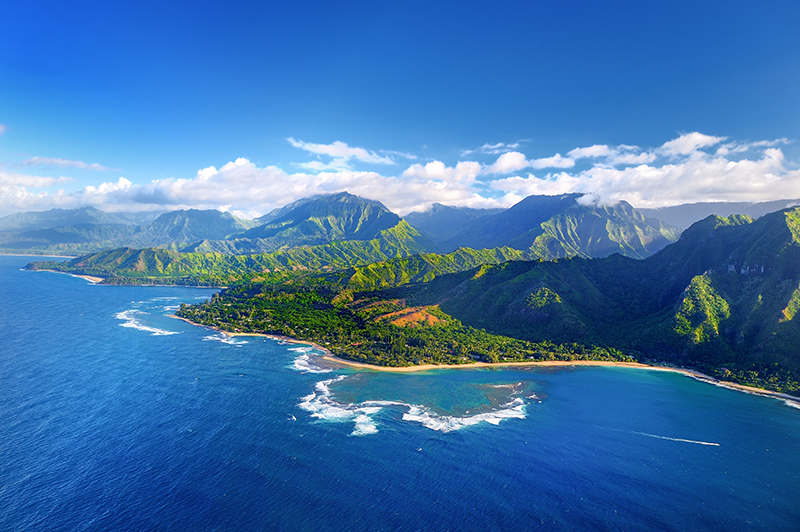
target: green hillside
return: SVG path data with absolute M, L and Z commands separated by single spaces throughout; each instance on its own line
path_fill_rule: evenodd
M 107 283 L 118 284 L 171 284 L 213 286 L 222 286 L 264 276 L 294 272 L 315 272 L 329 270 L 338 270 L 420 253 L 423 249 L 419 233 L 402 220 L 396 226 L 379 233 L 379 238 L 365 241 L 340 241 L 318 246 L 299 247 L 270 253 L 247 255 L 235 255 L 216 253 L 183 253 L 172 250 L 151 248 L 145 249 L 120 248 L 86 255 L 65 262 L 51 261 L 35 262 L 28 265 L 29 270 L 44 269 L 104 277 Z
M 505 246 L 529 252 L 538 257 L 548 259 L 573 256 L 584 257 L 603 257 L 616 253 L 635 258 L 646 257 L 677 240 L 681 231 L 660 220 L 647 219 L 629 204 L 623 201 L 613 205 L 589 205 L 581 203 L 581 194 L 565 194 L 558 196 L 529 196 L 514 206 L 500 213 L 481 217 L 465 224 L 460 233 L 442 242 L 441 248 L 447 251 L 460 247 L 481 248 L 493 248 Z
M 340 356 L 382 364 L 402 365 L 431 361 L 462 362 L 466 360 L 505 361 L 578 356 L 664 362 L 695 368 L 728 380 L 794 393 L 800 393 L 800 323 L 795 318 L 800 310 L 800 208 L 771 214 L 754 222 L 748 216 L 710 217 L 690 227 L 679 240 L 648 259 L 638 260 L 616 255 L 601 259 L 515 260 L 496 263 L 505 258 L 518 259 L 513 250 L 495 250 L 493 257 L 470 249 L 446 256 L 422 255 L 337 271 L 259 280 L 227 290 L 207 303 L 182 309 L 182 315 L 200 323 L 215 324 L 230 330 L 275 332 L 323 342 Z M 474 262 L 484 262 L 480 267 L 452 274 Z

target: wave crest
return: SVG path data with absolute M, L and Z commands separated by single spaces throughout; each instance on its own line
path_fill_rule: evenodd
M 232 345 L 238 347 L 242 347 L 240 346 L 249 342 L 245 340 L 236 340 L 235 337 L 221 333 L 220 334 L 207 336 L 203 337 L 202 341 L 217 341 L 228 345 Z
M 130 309 L 125 311 L 117 313 L 115 317 L 124 322 L 119 324 L 120 326 L 153 333 L 152 335 L 157 336 L 179 334 L 178 332 L 161 329 L 144 325 L 135 316 L 135 314 L 145 314 L 147 313 L 134 309 Z
M 359 436 L 377 433 L 378 429 L 374 416 L 386 406 L 397 406 L 408 409 L 402 416 L 402 420 L 419 423 L 424 427 L 442 432 L 452 432 L 484 422 L 496 425 L 507 419 L 522 419 L 526 418 L 525 401 L 518 397 L 505 404 L 498 410 L 463 417 L 440 415 L 423 406 L 394 401 L 368 401 L 358 404 L 341 403 L 333 399 L 331 395 L 330 385 L 348 377 L 350 375 L 341 375 L 335 378 L 321 381 L 316 383 L 314 392 L 304 397 L 299 407 L 311 413 L 311 417 L 330 422 L 353 422 L 355 426 L 351 436 Z

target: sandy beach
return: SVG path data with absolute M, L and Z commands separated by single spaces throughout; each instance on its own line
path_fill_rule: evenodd
M 459 369 L 513 367 L 573 367 L 580 366 L 623 367 L 655 371 L 662 371 L 678 373 L 703 382 L 741 392 L 775 398 L 791 402 L 800 408 L 800 398 L 786 394 L 725 381 L 721 381 L 715 378 L 691 369 L 662 366 L 656 366 L 634 362 L 599 361 L 593 360 L 504 362 L 494 363 L 478 362 L 466 364 L 448 365 L 423 364 L 419 365 L 398 367 L 381 366 L 351 361 L 336 357 L 329 349 L 310 341 L 305 341 L 283 336 L 258 333 L 234 333 L 212 326 L 198 324 L 184 318 L 174 315 L 169 316 L 196 326 L 204 327 L 232 337 L 239 336 L 248 336 L 268 338 L 288 343 L 308 345 L 324 353 L 323 359 L 329 362 L 348 367 L 364 370 L 397 373 L 412 373 L 440 369 Z
M 93 283 L 101 283 L 105 278 L 100 277 L 85 275 L 75 274 L 66 272 L 62 272 L 54 270 L 44 269 L 40 269 L 38 270 L 30 270 L 28 271 L 57 273 L 61 274 L 70 275 L 70 276 L 84 279 Z
M 314 346 L 329 353 L 323 359 L 350 367 L 376 371 L 406 373 L 440 369 L 463 369 L 487 367 L 559 367 L 582 366 L 622 367 L 678 373 L 706 383 L 746 393 L 772 397 L 794 402 L 800 407 L 800 398 L 786 394 L 739 384 L 727 381 L 722 381 L 710 376 L 691 369 L 662 366 L 656 366 L 633 362 L 598 361 L 594 360 L 550 361 L 532 361 L 491 363 L 479 362 L 457 365 L 439 365 L 429 364 L 401 367 L 387 367 L 349 361 L 333 356 L 330 351 L 319 346 Z

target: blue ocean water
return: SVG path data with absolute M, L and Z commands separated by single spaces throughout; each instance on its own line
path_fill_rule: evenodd
M 61 274 L 20 271 L 29 258 L 0 257 L 0 530 L 800 530 L 800 410 L 775 399 L 753 396 L 701 383 L 674 373 L 614 368 L 440 370 L 414 374 L 390 374 L 329 367 L 319 361 L 311 348 L 255 337 L 229 337 L 168 317 L 180 303 L 207 299 L 214 290 L 170 287 L 109 287 Z

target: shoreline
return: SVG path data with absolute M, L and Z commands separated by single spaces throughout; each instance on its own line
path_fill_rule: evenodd
M 412 373 L 440 369 L 457 369 L 511 367 L 567 367 L 571 366 L 620 367 L 677 373 L 694 379 L 701 382 L 739 392 L 792 402 L 800 409 L 800 397 L 773 391 L 720 380 L 692 369 L 650 365 L 637 362 L 628 362 L 585 360 L 568 360 L 503 362 L 495 363 L 477 362 L 466 364 L 424 364 L 412 366 L 391 367 L 351 361 L 337 357 L 328 349 L 312 341 L 306 341 L 284 336 L 261 333 L 238 333 L 226 331 L 218 327 L 199 324 L 176 315 L 169 315 L 169 317 L 181 320 L 192 325 L 207 328 L 232 337 L 237 336 L 262 337 L 294 344 L 309 345 L 325 354 L 321 357 L 327 361 L 351 368 L 394 373 Z
M 305 341 L 285 336 L 262 333 L 239 333 L 226 331 L 218 327 L 195 323 L 188 319 L 173 314 L 169 314 L 168 317 L 180 320 L 192 325 L 209 329 L 231 337 L 239 336 L 260 337 L 266 338 L 288 343 L 308 345 L 325 353 L 322 358 L 341 363 L 343 359 L 337 359 L 330 350 L 322 346 L 311 341 Z
M 39 269 L 35 270 L 27 270 L 25 271 L 42 272 L 46 272 L 62 274 L 68 275 L 74 277 L 83 279 L 88 281 L 94 284 L 98 284 L 105 280 L 105 278 L 94 276 L 77 274 L 66 272 L 62 272 L 54 270 L 44 269 Z

